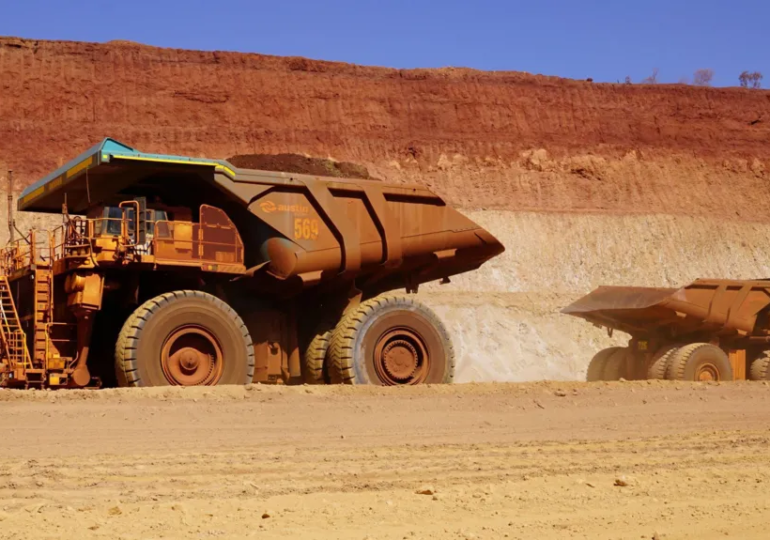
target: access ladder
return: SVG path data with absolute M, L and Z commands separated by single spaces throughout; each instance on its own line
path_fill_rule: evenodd
M 27 371 L 32 368 L 31 360 L 26 339 L 26 335 L 22 329 L 7 276 L 0 275 L 0 365 L 5 364 L 2 377 L 26 380 L 27 376 Z

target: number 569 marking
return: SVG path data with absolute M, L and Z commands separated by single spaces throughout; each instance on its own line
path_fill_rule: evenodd
M 294 218 L 294 238 L 300 240 L 313 240 L 317 239 L 319 232 L 319 225 L 317 219 L 301 218 Z

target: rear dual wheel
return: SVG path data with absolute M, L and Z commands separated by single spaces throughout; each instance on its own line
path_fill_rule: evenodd
M 733 380 L 733 371 L 727 355 L 723 350 L 716 346 L 708 343 L 694 343 L 683 345 L 671 344 L 662 346 L 654 355 L 648 371 L 648 379 L 692 381 L 718 381 Z
M 327 358 L 331 382 L 347 384 L 368 384 L 388 386 L 426 384 L 451 383 L 454 377 L 455 361 L 454 350 L 444 325 L 431 310 L 413 298 L 398 296 L 379 296 L 363 302 L 345 314 L 334 330 L 329 345 Z
M 647 374 L 647 378 L 653 380 L 662 380 L 666 379 L 669 366 L 673 357 L 679 349 L 679 345 L 664 345 L 658 349 L 654 355 Z
M 656 355 L 657 361 L 653 361 L 649 374 L 649 378 L 695 381 L 729 381 L 734 380 L 734 373 L 727 354 L 717 346 L 705 343 L 694 343 L 682 346 L 670 345 L 662 348 Z M 763 355 L 751 362 L 749 373 L 750 380 L 770 381 L 770 352 L 766 351 Z
M 309 341 L 304 348 L 301 367 L 303 379 L 306 384 L 314 385 L 330 383 L 329 372 L 328 351 L 337 320 L 330 313 L 326 317 L 322 318 L 313 331 Z
M 587 382 L 618 380 L 625 377 L 628 371 L 629 353 L 629 349 L 622 347 L 611 347 L 601 351 L 594 356 L 588 366 L 586 377 Z
M 647 379 L 661 379 L 691 381 L 720 381 L 733 380 L 733 370 L 726 353 L 717 346 L 706 343 L 695 343 L 684 345 L 666 345 L 660 348 L 653 357 L 647 375 Z M 629 378 L 632 359 L 630 349 L 618 347 L 612 347 L 599 352 L 594 357 L 589 365 L 586 377 L 587 381 L 607 381 Z M 757 362 L 755 370 L 758 376 L 770 376 L 770 356 L 763 362 Z
M 665 377 L 670 380 L 693 381 L 732 381 L 734 377 L 732 367 L 726 353 L 720 348 L 714 345 L 706 343 L 692 343 L 678 348 L 672 353 Z
M 749 373 L 749 379 L 757 381 L 770 381 L 770 352 L 767 351 L 760 357 L 752 361 Z

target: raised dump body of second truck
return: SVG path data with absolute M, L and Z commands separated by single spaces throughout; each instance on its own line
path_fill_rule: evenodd
M 579 317 L 611 331 L 619 330 L 632 336 L 627 347 L 614 347 L 598 352 L 589 363 L 587 380 L 645 379 L 700 380 L 739 380 L 743 379 L 770 380 L 770 280 L 718 280 L 700 279 L 680 289 L 666 289 L 623 287 L 601 287 L 565 308 L 562 312 Z

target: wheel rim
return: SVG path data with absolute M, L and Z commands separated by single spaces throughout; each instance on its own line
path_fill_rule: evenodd
M 217 383 L 222 374 L 223 362 L 223 355 L 220 346 L 216 339 L 210 332 L 203 328 L 195 326 L 185 326 L 176 330 L 168 337 L 161 351 L 161 363 L 165 377 L 171 385 L 190 386 L 213 385 Z
M 710 363 L 706 363 L 699 366 L 695 374 L 695 381 L 720 381 L 719 371 L 715 365 Z
M 419 384 L 427 378 L 430 366 L 430 357 L 424 341 L 420 335 L 410 329 L 404 328 L 397 328 L 389 331 L 378 339 L 374 351 L 374 366 L 379 379 L 386 385 L 410 385 Z

